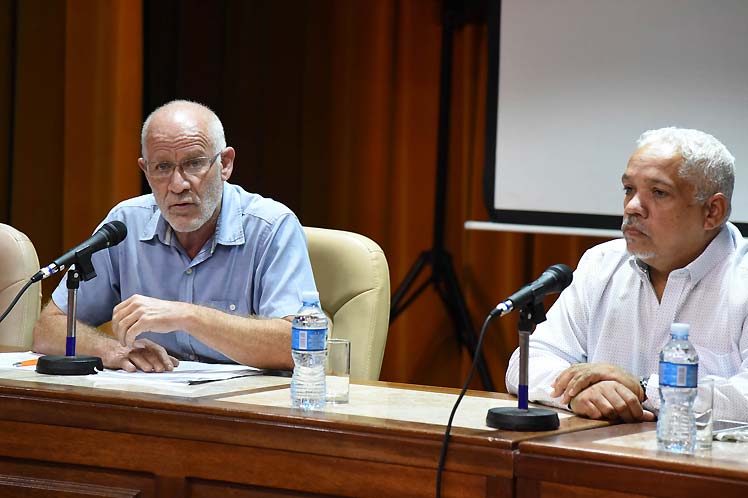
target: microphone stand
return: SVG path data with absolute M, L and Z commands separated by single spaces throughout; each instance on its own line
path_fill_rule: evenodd
M 85 260 L 71 266 L 67 276 L 68 302 L 66 348 L 66 355 L 46 355 L 39 358 L 35 369 L 39 373 L 57 375 L 81 375 L 96 374 L 96 369 L 103 370 L 103 363 L 101 358 L 93 356 L 76 356 L 76 325 L 77 303 L 77 292 L 80 280 L 88 280 L 96 276 L 90 260 L 90 254 L 81 258 L 80 253 L 78 257 Z M 78 265 L 85 269 L 83 275 L 78 270 Z
M 536 325 L 546 320 L 545 312 L 542 301 L 543 295 L 528 304 L 520 308 L 519 331 L 519 343 L 520 365 L 518 393 L 518 408 L 500 407 L 489 409 L 486 418 L 486 424 L 491 427 L 517 431 L 544 431 L 557 429 L 559 425 L 559 419 L 557 414 L 554 410 L 539 408 L 532 408 L 528 406 L 529 391 L 528 384 L 529 339 Z

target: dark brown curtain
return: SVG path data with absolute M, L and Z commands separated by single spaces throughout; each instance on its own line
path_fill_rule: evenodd
M 201 1 L 146 2 L 146 107 L 150 109 L 174 97 L 191 98 L 210 104 L 223 118 L 229 140 L 239 151 L 234 181 L 290 205 L 306 225 L 352 230 L 369 236 L 382 246 L 389 260 L 393 288 L 400 283 L 421 252 L 431 246 L 433 233 L 442 4 L 434 0 L 353 2 L 342 0 L 280 2 L 223 0 L 206 12 Z M 482 199 L 482 183 L 487 59 L 485 25 L 469 24 L 455 34 L 446 238 L 477 332 L 486 314 L 495 303 L 557 261 L 574 265 L 583 250 L 597 242 L 591 239 L 464 231 L 464 220 L 487 219 Z M 457 386 L 467 374 L 470 358 L 459 347 L 451 321 L 433 289 L 429 289 L 391 326 L 382 374 L 384 380 Z M 503 374 L 509 354 L 516 346 L 516 320 L 513 316 L 493 325 L 485 344 L 486 355 L 495 385 L 503 389 Z M 214 37 L 189 37 L 200 22 L 217 28 Z
M 10 2 L 4 0 L 0 23 L 15 19 L 17 33 L 0 40 L 0 65 L 15 66 L 15 98 L 0 75 L 0 105 L 13 107 L 14 126 L 0 122 L 0 133 L 13 136 L 11 176 L 14 188 L 0 182 L 0 210 L 12 192 L 11 220 L 41 246 L 44 260 L 85 237 L 79 226 L 89 233 L 111 205 L 137 189 L 138 127 L 143 113 L 173 98 L 195 99 L 212 107 L 224 121 L 228 142 L 238 150 L 233 182 L 285 203 L 297 213 L 303 224 L 356 231 L 380 243 L 388 258 L 393 289 L 401 282 L 420 253 L 432 244 L 437 137 L 442 4 L 436 0 L 391 1 L 297 0 L 144 1 L 142 16 L 136 2 Z M 538 275 L 550 264 L 560 262 L 574 266 L 583 250 L 599 241 L 589 238 L 467 231 L 462 226 L 467 219 L 487 219 L 482 198 L 482 182 L 487 61 L 485 25 L 475 22 L 456 31 L 455 40 L 446 230 L 446 239 L 476 330 L 495 303 Z M 459 347 L 452 323 L 433 289 L 428 289 L 390 327 L 381 378 L 385 380 L 447 386 L 460 386 L 470 366 L 470 357 Z M 492 324 L 484 348 L 495 386 L 503 391 L 505 363 L 516 345 L 516 317 L 507 317 Z M 93 14 L 119 27 L 116 36 L 101 26 L 87 40 L 69 41 L 71 25 L 90 22 Z M 66 179 L 39 191 L 40 177 L 62 178 Z M 24 34 L 30 23 L 35 27 L 36 43 Z M 34 7 L 34 23 L 24 22 L 26 12 Z M 64 30 L 53 22 L 62 16 L 67 19 Z M 118 54 L 116 63 L 107 66 L 105 58 Z M 37 71 L 46 84 L 25 74 Z M 134 53 L 143 39 L 142 60 Z M 85 148 L 77 153 L 68 148 L 74 144 Z M 43 124 L 32 118 L 46 112 Z M 109 105 L 117 111 L 105 117 Z
M 115 203 L 140 191 L 137 163 L 142 86 L 142 16 L 140 3 L 123 0 L 101 2 L 97 0 L 1 0 L 0 6 L 0 136 L 0 221 L 11 224 L 28 235 L 36 247 L 41 264 L 47 263 L 87 237 Z M 42 286 L 47 297 L 58 281 L 52 277 Z

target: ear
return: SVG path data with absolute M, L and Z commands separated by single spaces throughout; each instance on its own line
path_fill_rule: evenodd
M 709 197 L 704 204 L 704 230 L 711 230 L 722 225 L 727 215 L 728 207 L 728 202 L 724 194 L 720 193 L 716 193 Z
M 233 169 L 233 164 L 235 157 L 235 150 L 231 147 L 226 147 L 222 152 L 220 157 L 221 163 L 221 175 L 223 182 L 229 179 L 232 173 Z
M 145 175 L 146 171 L 146 166 L 145 161 L 143 158 L 139 158 L 138 161 L 138 165 L 141 170 Z M 154 191 L 150 178 L 146 175 L 145 177 L 152 192 Z

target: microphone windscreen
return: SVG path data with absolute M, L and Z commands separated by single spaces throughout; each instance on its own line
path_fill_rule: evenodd
M 116 221 L 109 222 L 105 224 L 101 227 L 101 231 L 104 233 L 106 238 L 109 242 L 109 246 L 115 245 L 119 243 L 124 240 L 127 235 L 127 228 L 125 224 L 118 220 L 114 220 Z
M 573 277 L 573 272 L 570 267 L 564 264 L 555 264 L 550 266 L 547 271 L 552 272 L 555 276 L 557 280 L 558 284 L 558 291 L 563 290 L 571 284 Z

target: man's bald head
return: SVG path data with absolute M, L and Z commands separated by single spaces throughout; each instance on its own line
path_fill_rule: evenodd
M 207 131 L 215 150 L 222 150 L 226 148 L 226 143 L 223 126 L 217 115 L 207 106 L 187 100 L 173 100 L 157 108 L 148 116 L 143 125 L 141 133 L 141 155 L 147 160 L 145 145 L 150 132 L 152 128 L 158 128 L 160 123 L 195 123 Z

